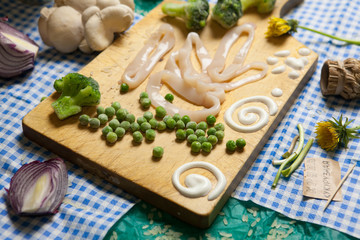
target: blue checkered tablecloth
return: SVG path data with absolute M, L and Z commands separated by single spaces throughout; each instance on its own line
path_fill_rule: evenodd
M 8 0 L 0 0 L 0 17 L 8 15 L 10 24 L 27 34 L 41 46 L 40 51 L 36 60 L 36 66 L 34 70 L 12 80 L 0 80 L 0 239 L 84 239 L 98 239 L 103 237 L 116 220 L 131 208 L 137 199 L 112 185 L 66 161 L 69 174 L 69 185 L 67 194 L 58 214 L 53 216 L 32 218 L 15 216 L 8 205 L 5 190 L 9 185 L 10 179 L 22 164 L 37 160 L 43 160 L 56 156 L 24 137 L 21 126 L 21 119 L 38 104 L 42 96 L 49 96 L 53 91 L 52 82 L 61 75 L 78 71 L 97 55 L 86 55 L 79 52 L 65 55 L 45 46 L 40 39 L 37 28 L 40 6 L 31 6 Z M 319 82 L 321 66 L 326 59 L 344 59 L 348 57 L 359 58 L 360 46 L 346 45 L 307 31 L 299 29 L 298 33 L 294 34 L 297 39 L 319 54 L 319 62 L 316 71 L 303 91 L 270 139 L 254 164 L 234 193 L 234 197 L 244 200 L 249 200 L 282 213 L 292 218 L 315 223 L 333 228 L 360 238 L 360 225 L 358 216 L 360 212 L 360 185 L 357 186 L 360 172 L 358 165 L 342 187 L 343 202 L 333 202 L 323 214 L 322 209 L 326 201 L 314 200 L 303 200 L 302 195 L 303 164 L 289 179 L 282 178 L 275 190 L 271 190 L 271 184 L 278 169 L 271 165 L 272 158 L 280 158 L 281 154 L 286 150 L 297 133 L 296 124 L 301 122 L 306 130 L 306 139 L 314 135 L 314 127 L 316 122 L 333 117 L 337 117 L 341 114 L 355 120 L 353 125 L 360 125 L 358 114 L 360 107 L 360 100 L 346 101 L 338 97 L 323 98 L 320 92 Z M 298 19 L 301 25 L 311 27 L 344 37 L 353 39 L 359 37 L 360 20 L 359 11 L 360 1 L 329 0 L 325 1 L 306 1 L 286 17 Z M 339 150 L 333 153 L 328 153 L 320 149 L 316 142 L 307 156 L 329 157 L 340 162 L 343 175 L 352 163 L 356 161 L 360 153 L 359 140 L 351 140 L 348 150 Z M 135 23 L 142 17 L 136 15 Z

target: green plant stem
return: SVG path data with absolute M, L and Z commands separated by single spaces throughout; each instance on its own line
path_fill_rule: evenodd
M 284 177 L 288 177 L 292 174 L 291 173 L 295 171 L 302 162 L 305 157 L 307 154 L 313 143 L 314 139 L 312 138 L 310 138 L 304 148 L 300 153 L 296 160 L 295 161 L 290 167 L 286 169 L 281 172 Z
M 316 30 L 303 26 L 298 25 L 297 27 L 300 28 L 314 32 L 328 37 L 334 39 L 345 42 L 351 44 L 353 44 L 360 45 L 360 41 L 351 40 L 338 37 L 322 32 Z

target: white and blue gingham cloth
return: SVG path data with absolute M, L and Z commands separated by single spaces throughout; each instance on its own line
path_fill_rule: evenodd
M 27 34 L 41 46 L 34 70 L 12 80 L 0 80 L 0 239 L 84 239 L 101 239 L 115 222 L 134 205 L 137 199 L 112 185 L 66 161 L 69 172 L 69 187 L 64 201 L 58 213 L 52 216 L 31 218 L 15 216 L 8 205 L 4 188 L 8 188 L 10 179 L 22 164 L 37 160 L 43 160 L 56 156 L 24 137 L 21 126 L 21 119 L 38 104 L 42 96 L 48 96 L 53 92 L 52 81 L 67 73 L 78 71 L 96 56 L 77 52 L 70 54 L 60 54 L 56 50 L 44 46 L 38 34 L 37 23 L 41 6 L 30 6 L 9 0 L 0 0 L 0 17 L 8 16 L 10 24 Z M 249 200 L 282 213 L 292 218 L 315 223 L 333 228 L 360 238 L 360 221 L 358 217 L 360 212 L 360 187 L 358 180 L 360 172 L 358 165 L 342 187 L 343 202 L 332 202 L 326 211 L 322 211 L 325 201 L 309 199 L 305 201 L 302 196 L 303 165 L 287 179 L 281 178 L 276 189 L 271 191 L 271 185 L 277 171 L 271 164 L 272 158 L 279 158 L 286 150 L 297 133 L 296 123 L 302 123 L 306 131 L 306 139 L 313 137 L 315 123 L 341 114 L 355 120 L 353 125 L 360 125 L 358 114 L 360 107 L 360 100 L 345 101 L 339 97 L 323 98 L 320 92 L 319 80 L 322 65 L 327 59 L 340 60 L 350 57 L 359 58 L 360 47 L 353 45 L 346 46 L 319 35 L 301 29 L 293 36 L 319 54 L 319 62 L 316 71 L 303 91 L 270 139 L 248 173 L 234 193 L 234 197 L 244 200 Z M 360 29 L 360 18 L 359 11 L 360 1 L 326 0 L 328 1 L 306 1 L 286 17 L 299 20 L 300 24 L 347 38 L 360 38 L 357 34 Z M 309 153 L 309 157 L 328 157 L 339 161 L 342 167 L 342 176 L 360 155 L 359 139 L 350 141 L 348 150 L 339 150 L 334 153 L 327 153 L 314 144 Z M 142 17 L 136 15 L 135 23 Z

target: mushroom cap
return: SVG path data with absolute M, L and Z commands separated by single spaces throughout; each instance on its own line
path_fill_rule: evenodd
M 122 4 L 118 5 L 107 7 L 98 12 L 91 16 L 85 24 L 85 38 L 90 48 L 96 51 L 102 51 L 112 43 L 114 39 L 114 33 L 118 33 L 124 31 L 130 27 L 133 21 L 134 17 L 134 13 L 131 8 L 125 5 Z
M 48 39 L 55 48 L 59 51 L 65 53 L 69 53 L 75 51 L 83 39 L 84 34 L 84 30 L 81 18 L 81 14 L 73 8 L 69 6 L 63 6 L 55 9 L 49 18 L 47 24 L 47 35 Z
M 48 32 L 47 22 L 52 13 L 54 12 L 56 8 L 49 8 L 43 7 L 40 12 L 40 16 L 38 22 L 38 27 L 40 36 L 44 43 L 49 46 L 53 46 L 50 40 L 49 40 L 47 32 Z
M 81 13 L 86 9 L 89 7 L 94 6 L 96 5 L 97 1 L 98 0 L 55 0 L 55 5 L 58 7 L 65 6 L 69 6 L 75 9 Z

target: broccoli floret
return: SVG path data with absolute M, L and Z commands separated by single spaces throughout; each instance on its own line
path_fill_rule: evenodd
M 213 7 L 212 12 L 212 19 L 218 22 L 223 27 L 228 29 L 232 27 L 237 23 L 238 19 L 242 17 L 243 14 L 242 9 L 242 5 L 240 0 L 218 0 L 215 6 Z
M 277 0 L 241 0 L 242 5 L 242 9 L 243 13 L 246 9 L 253 7 L 257 7 L 257 11 L 260 13 L 267 13 L 271 12 L 274 8 L 276 1 Z
M 176 4 L 178 3 L 167 3 L 163 4 L 162 9 L 163 13 L 169 16 L 174 17 L 179 17 L 184 19 L 187 29 L 196 31 L 201 29 L 205 27 L 206 23 L 209 13 L 209 5 L 208 1 L 204 0 L 188 0 L 188 2 L 182 3 Z
M 76 114 L 81 112 L 81 106 L 93 106 L 99 104 L 101 95 L 99 89 L 99 85 L 93 78 L 89 77 L 76 73 L 69 73 L 64 77 L 54 81 L 54 87 L 56 91 L 61 93 L 61 95 L 56 101 L 51 104 L 54 109 L 56 114 L 60 120 L 62 120 L 68 117 Z

